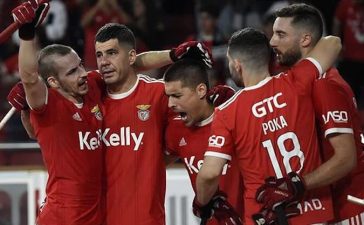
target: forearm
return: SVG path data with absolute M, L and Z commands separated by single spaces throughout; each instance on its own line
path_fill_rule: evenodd
M 329 160 L 325 162 L 319 167 L 315 170 L 308 174 L 304 176 L 305 183 L 308 190 L 328 185 L 340 179 L 349 173 L 356 165 L 356 148 L 353 136 L 350 134 L 341 134 L 334 137 L 329 138 L 330 144 L 334 147 L 335 153 Z
M 202 204 L 202 205 L 206 205 L 211 199 L 218 189 L 219 177 L 209 178 L 204 175 L 203 168 L 199 171 L 199 173 L 197 177 L 196 184 L 197 194 L 196 192 L 198 202 Z
M 154 51 L 144 52 L 137 55 L 137 58 L 135 62 L 134 67 L 137 71 L 141 71 L 145 70 L 156 69 L 170 64 L 174 61 L 172 61 L 169 54 L 170 50 L 165 50 L 161 51 Z
M 37 45 L 34 39 L 32 40 L 26 41 L 24 40 L 20 40 L 19 55 L 19 71 L 21 79 L 24 85 L 26 85 L 29 83 L 34 83 L 38 80 L 37 67 L 37 56 L 38 50 Z

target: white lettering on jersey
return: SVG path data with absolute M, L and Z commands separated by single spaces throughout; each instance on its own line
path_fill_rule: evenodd
M 328 111 L 326 115 L 323 114 L 322 116 L 325 124 L 329 122 L 331 118 L 335 123 L 347 123 L 348 119 L 348 115 L 346 111 Z
M 100 129 L 96 131 L 96 136 L 89 137 L 91 133 L 92 132 L 88 132 L 84 133 L 79 131 L 78 133 L 79 139 L 79 144 L 80 150 L 84 150 L 85 149 L 90 150 L 94 150 L 101 146 L 101 129 Z
M 139 150 L 140 145 L 142 144 L 142 140 L 144 135 L 144 132 L 140 132 L 139 134 L 134 133 L 130 131 L 130 127 L 121 127 L 120 129 L 120 133 L 112 133 L 107 137 L 108 134 L 110 130 L 110 128 L 106 128 L 102 134 L 101 138 L 106 147 L 113 146 L 130 146 L 134 143 L 134 147 L 133 150 L 135 151 Z M 133 143 L 131 141 L 132 139 Z
M 300 215 L 301 214 L 305 213 L 309 211 L 326 210 L 325 209 L 322 204 L 320 200 L 321 199 L 312 198 L 314 199 L 309 199 L 308 201 L 304 201 L 298 204 L 297 207 L 300 211 Z
M 209 137 L 209 147 L 216 147 L 221 148 L 223 146 L 225 142 L 225 138 L 221 136 L 220 136 L 213 135 Z
M 256 103 L 252 106 L 252 111 L 254 116 L 258 118 L 262 117 L 274 111 L 274 108 L 282 108 L 288 105 L 285 102 L 281 103 L 278 102 L 278 97 L 283 95 L 282 94 L 281 92 L 280 92 L 275 95 L 262 100 Z
M 202 166 L 203 162 L 203 160 L 198 160 L 195 164 L 195 156 L 191 156 L 190 158 L 184 158 L 184 162 L 186 166 L 191 174 L 196 173 L 198 173 Z M 228 168 L 231 167 L 227 162 L 224 166 L 221 174 L 224 175 L 226 175 L 227 171 Z
M 280 116 L 280 117 L 272 119 L 265 123 L 262 123 L 262 128 L 265 135 L 267 134 L 267 131 L 273 132 L 281 129 L 288 126 L 288 125 L 284 117 L 282 116 Z

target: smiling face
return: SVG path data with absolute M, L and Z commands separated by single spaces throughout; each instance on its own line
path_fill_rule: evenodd
M 55 55 L 54 62 L 56 70 L 58 71 L 57 76 L 52 76 L 48 78 L 48 81 L 52 87 L 60 88 L 62 92 L 73 97 L 74 98 L 78 99 L 84 95 L 86 95 L 88 91 L 87 74 L 77 53 L 72 50 L 70 53 L 63 56 Z
M 182 85 L 182 81 L 171 81 L 165 83 L 165 93 L 169 98 L 168 105 L 174 112 L 179 113 L 182 119 L 186 126 L 191 126 L 203 120 L 205 111 L 203 109 L 207 104 L 205 97 L 207 90 L 206 84 L 200 84 L 194 89 Z
M 118 39 L 111 39 L 104 42 L 96 42 L 95 48 L 96 50 L 96 55 L 98 68 L 100 72 L 103 76 L 104 80 L 107 85 L 112 85 L 121 83 L 126 80 L 131 69 L 131 66 L 134 62 L 136 54 L 134 50 L 125 46 L 119 44 Z
M 302 58 L 302 53 L 300 47 L 300 37 L 301 33 L 294 28 L 291 23 L 293 18 L 289 17 L 278 17 L 275 21 L 273 27 L 273 35 L 270 41 L 270 43 L 277 56 L 277 59 L 280 64 L 284 66 L 292 66 L 298 61 Z

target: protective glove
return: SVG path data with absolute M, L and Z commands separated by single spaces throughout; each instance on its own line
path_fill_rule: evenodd
M 24 90 L 23 85 L 21 82 L 17 82 L 19 83 L 15 84 L 9 93 L 7 97 L 8 102 L 18 111 L 25 110 L 29 109 L 28 105 L 26 101 L 25 91 Z

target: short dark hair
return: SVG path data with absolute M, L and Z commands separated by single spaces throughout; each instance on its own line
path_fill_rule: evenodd
M 248 27 L 241 30 L 235 32 L 231 37 L 228 44 L 228 52 L 230 56 L 234 58 L 238 58 L 244 62 L 247 67 L 254 69 L 258 69 L 262 67 L 267 66 L 269 62 L 271 54 L 271 48 L 268 40 L 264 33 L 253 28 Z
M 275 12 L 276 17 L 293 17 L 291 24 L 301 29 L 307 29 L 312 34 L 313 40 L 313 44 L 315 44 L 319 41 L 323 34 L 323 20 L 320 11 L 316 8 L 310 5 L 303 3 L 293 4 L 283 8 Z
M 108 23 L 99 29 L 96 35 L 95 40 L 97 42 L 105 42 L 111 39 L 117 39 L 120 45 L 122 43 L 128 45 L 131 49 L 136 49 L 136 42 L 135 37 L 132 31 L 126 26 L 122 24 L 114 23 Z
M 56 66 L 55 60 L 56 60 L 54 56 L 64 56 L 70 54 L 73 50 L 71 47 L 59 44 L 53 44 L 47 46 L 40 51 L 38 58 L 38 72 L 45 81 L 46 81 L 48 77 L 53 75 L 57 77 L 58 76 L 58 72 Z
M 183 87 L 188 87 L 192 89 L 196 88 L 199 84 L 204 83 L 207 87 L 208 88 L 209 87 L 208 74 L 206 66 L 201 62 L 196 60 L 190 59 L 183 59 L 176 62 L 169 67 L 166 71 L 164 75 L 164 81 L 166 82 L 181 81 Z

